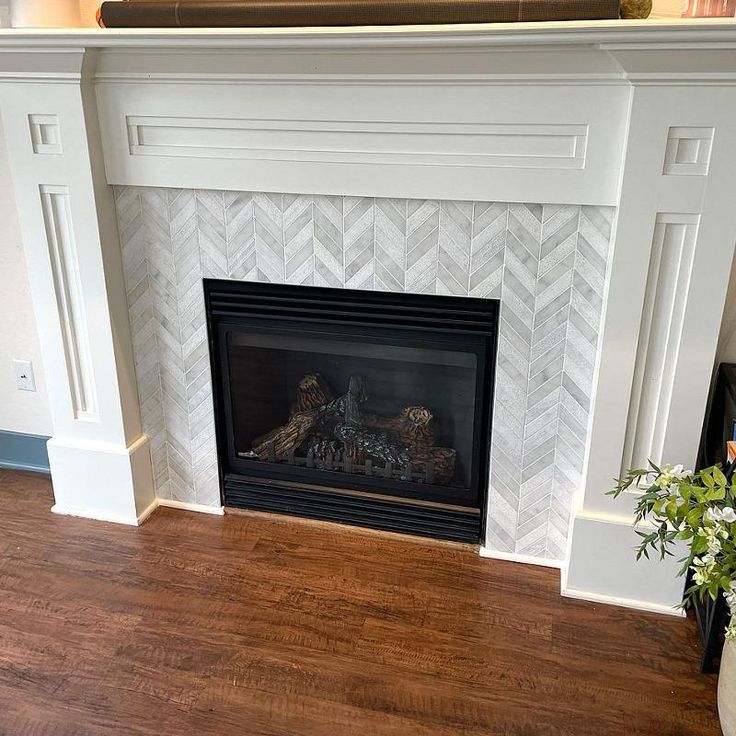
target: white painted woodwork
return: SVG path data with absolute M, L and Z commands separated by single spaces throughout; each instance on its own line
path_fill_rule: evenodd
M 55 295 L 57 300 L 57 309 L 62 331 L 62 339 L 74 416 L 78 420 L 98 421 L 97 399 L 92 368 L 92 358 L 90 346 L 90 334 L 87 327 L 83 299 L 83 286 L 80 274 L 76 244 L 73 231 L 70 201 L 68 187 L 40 185 L 40 194 Z
M 708 128 L 686 127 L 674 126 L 669 129 L 663 173 L 667 175 L 686 175 L 701 176 L 707 174 L 710 161 L 714 128 Z
M 684 315 L 694 258 L 699 215 L 658 213 L 656 216 L 637 351 L 637 359 L 630 401 L 626 440 L 621 473 L 632 467 L 646 467 L 649 460 L 656 458 L 659 463 L 664 457 L 664 434 L 672 399 L 672 388 L 682 334 Z
M 585 169 L 588 126 L 518 124 L 514 125 L 453 123 L 373 122 L 346 120 L 279 120 L 259 118 L 204 118 L 126 115 L 130 155 L 216 159 L 273 160 L 300 160 L 355 164 L 366 162 L 380 164 L 413 163 L 435 165 L 577 169 Z
M 634 91 L 605 315 L 586 478 L 573 525 L 568 566 L 563 577 L 563 590 L 574 596 L 589 591 L 616 597 L 646 607 L 675 604 L 683 585 L 676 577 L 678 555 L 665 561 L 642 578 L 641 570 L 623 544 L 632 522 L 603 494 L 624 468 L 648 461 L 694 464 L 698 446 L 736 238 L 736 222 L 729 182 L 736 152 L 736 131 L 732 123 L 736 94 L 734 86 L 659 86 L 648 84 Z M 666 168 L 673 132 L 694 131 L 707 142 L 712 132 L 712 150 L 706 158 L 690 153 L 682 165 L 695 164 L 700 171 L 690 175 Z M 594 561 L 607 560 L 600 570 Z
M 283 191 L 286 180 L 289 193 L 314 193 L 317 180 L 322 194 L 479 200 L 517 200 L 577 204 L 616 203 L 616 180 L 610 176 L 622 153 L 626 89 L 611 86 L 568 89 L 544 86 L 511 87 L 468 83 L 456 86 L 425 84 L 414 86 L 398 81 L 358 85 L 353 88 L 309 80 L 275 85 L 267 81 L 240 81 L 243 95 L 226 94 L 227 86 L 200 81 L 168 85 L 105 80 L 98 83 L 108 182 L 118 184 Z
M 94 95 L 81 85 L 53 85 L 16 82 L 0 85 L 0 101 L 34 305 L 44 361 L 54 435 L 48 447 L 57 511 L 134 524 L 154 498 L 147 437 L 142 436 L 134 376 L 126 304 L 111 193 L 104 180 Z M 51 137 L 33 137 L 35 124 L 56 126 L 59 130 Z M 37 143 L 62 146 L 63 153 L 51 153 L 39 148 Z
M 34 153 L 39 154 L 63 154 L 63 148 L 61 140 L 59 123 L 57 115 L 43 115 L 29 114 L 29 124 Z
M 301 193 L 604 205 L 618 208 L 583 488 L 579 492 L 563 586 L 564 594 L 670 612 L 682 589 L 669 564 L 636 565 L 632 552 L 631 499 L 614 502 L 604 494 L 624 466 L 644 460 L 694 462 L 736 237 L 731 174 L 736 165 L 736 23 L 731 20 L 689 22 L 617 22 L 363 29 L 319 29 L 0 33 L 0 102 L 46 366 L 54 429 L 50 452 L 58 511 L 135 523 L 153 508 L 147 438 L 141 434 L 118 245 L 108 184 Z

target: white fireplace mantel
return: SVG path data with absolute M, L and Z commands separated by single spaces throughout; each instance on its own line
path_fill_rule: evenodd
M 563 565 L 564 594 L 670 612 L 682 592 L 671 563 L 634 564 L 630 506 L 603 495 L 623 467 L 646 460 L 694 463 L 736 238 L 733 175 L 736 164 L 736 23 L 729 21 L 618 22 L 342 29 L 0 32 L 0 104 L 45 363 L 54 430 L 49 449 L 57 511 L 136 524 L 156 507 L 148 441 L 142 430 L 111 185 L 608 206 L 617 208 L 583 486 L 578 491 L 568 559 Z M 519 558 L 487 549 L 488 556 Z

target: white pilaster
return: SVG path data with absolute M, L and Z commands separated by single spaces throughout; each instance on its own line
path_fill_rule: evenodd
M 105 181 L 94 93 L 82 79 L 86 53 L 74 48 L 58 53 L 58 64 L 50 64 L 46 76 L 35 70 L 38 81 L 17 81 L 0 85 L 0 101 L 47 380 L 54 434 L 48 445 L 56 512 L 135 524 L 151 510 L 154 499 L 148 439 L 141 432 L 127 314 L 111 192 Z
M 630 493 L 615 501 L 604 494 L 627 467 L 645 465 L 647 460 L 693 465 L 696 457 L 736 237 L 736 216 L 731 173 L 736 165 L 736 131 L 732 123 L 736 109 L 736 86 L 680 85 L 675 76 L 667 79 L 632 73 L 633 88 L 627 148 L 623 167 L 619 210 L 613 250 L 585 484 L 574 517 L 568 568 L 563 575 L 563 594 L 603 600 L 654 610 L 671 610 L 681 599 L 684 581 L 677 577 L 678 555 L 663 562 L 636 562 L 632 549 L 638 539 L 631 528 L 635 495 Z

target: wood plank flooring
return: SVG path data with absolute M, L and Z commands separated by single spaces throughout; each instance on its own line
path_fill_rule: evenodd
M 44 476 L 0 470 L 0 735 L 17 736 L 185 735 L 416 736 L 676 736 L 717 735 L 715 677 L 699 675 L 696 633 L 693 622 L 560 598 L 558 571 L 479 558 L 472 549 L 332 526 L 239 515 L 217 517 L 160 508 L 141 529 L 52 515 L 50 482 Z

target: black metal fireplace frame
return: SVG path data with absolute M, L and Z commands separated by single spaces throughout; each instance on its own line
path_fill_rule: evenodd
M 499 300 L 395 293 L 203 279 L 210 353 L 221 500 L 224 506 L 286 514 L 452 540 L 476 543 L 482 540 L 485 530 L 490 454 L 490 444 L 498 332 Z M 377 328 L 396 330 L 420 336 L 426 333 L 479 336 L 483 338 L 485 355 L 477 387 L 481 412 L 473 452 L 478 501 L 477 506 L 463 507 L 412 499 L 410 493 L 401 498 L 382 494 L 377 490 L 364 493 L 333 485 L 334 474 L 313 472 L 309 482 L 276 476 L 289 475 L 264 463 L 263 471 L 245 470 L 233 458 L 227 426 L 231 420 L 226 335 L 233 328 L 266 324 L 275 326 L 313 324 L 319 322 L 336 324 L 370 331 Z

